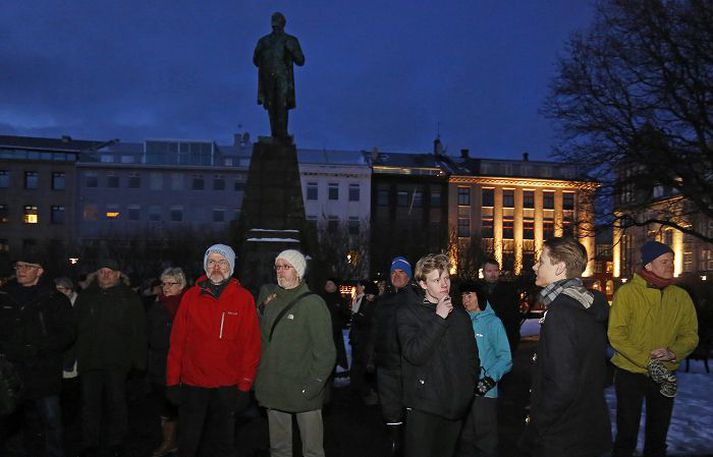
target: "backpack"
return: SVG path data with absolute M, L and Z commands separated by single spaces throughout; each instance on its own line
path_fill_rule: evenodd
M 22 381 L 15 366 L 2 354 L 0 354 L 0 416 L 8 415 L 16 410 L 21 401 L 23 386 Z

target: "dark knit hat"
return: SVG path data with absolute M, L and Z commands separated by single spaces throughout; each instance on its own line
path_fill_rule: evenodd
M 397 256 L 392 260 L 390 268 L 390 273 L 397 269 L 401 269 L 403 271 L 407 274 L 410 279 L 413 275 L 411 265 L 405 257 L 401 256 Z
M 644 266 L 651 262 L 660 256 L 667 253 L 672 253 L 673 255 L 673 250 L 668 246 L 662 243 L 655 241 L 648 241 L 642 245 L 640 249 L 641 253 L 641 264 Z
M 98 262 L 97 269 L 107 268 L 114 271 L 121 271 L 121 269 L 119 263 L 116 259 L 110 258 L 105 258 L 103 259 L 102 259 Z
M 480 285 L 478 283 L 471 281 L 462 282 L 459 288 L 461 293 L 472 292 L 478 293 L 482 290 Z
M 29 264 L 38 265 L 43 266 L 45 262 L 42 255 L 40 251 L 36 249 L 27 249 L 23 251 L 22 255 L 16 257 L 14 262 L 23 262 Z

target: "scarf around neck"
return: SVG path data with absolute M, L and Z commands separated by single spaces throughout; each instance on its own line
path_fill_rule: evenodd
M 674 278 L 666 279 L 660 277 L 649 271 L 644 268 L 642 268 L 636 273 L 640 276 L 646 281 L 648 286 L 658 289 L 663 289 L 668 286 L 674 284 Z
M 554 282 L 545 287 L 540 293 L 542 297 L 542 301 L 543 305 L 547 306 L 553 301 L 562 293 L 578 301 L 585 309 L 589 309 L 594 300 L 594 295 L 585 288 L 580 278 L 571 278 Z

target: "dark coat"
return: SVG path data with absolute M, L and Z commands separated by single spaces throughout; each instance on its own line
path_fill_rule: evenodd
M 328 293 L 323 291 L 321 295 L 330 313 L 332 324 L 332 330 L 334 343 L 337 353 L 336 364 L 346 369 L 348 368 L 348 364 L 342 329 L 345 328 L 348 320 L 348 310 L 344 299 L 338 291 Z
M 455 307 L 445 320 L 435 313 L 436 305 L 420 300 L 412 300 L 399 306 L 396 317 L 398 336 L 402 354 L 401 358 L 405 406 L 453 420 L 461 419 L 467 414 L 474 395 L 474 389 L 477 382 L 479 370 L 479 362 L 471 320 L 463 308 Z
M 528 448 L 541 449 L 541 454 L 549 457 L 566 456 L 590 456 L 603 454 L 611 448 L 611 431 L 608 409 L 604 394 L 606 383 L 607 338 L 606 333 L 609 307 L 602 293 L 594 292 L 595 300 L 589 309 L 584 308 L 579 302 L 562 293 L 549 305 L 545 320 L 542 326 L 535 361 L 531 400 L 531 419 L 525 435 L 525 443 Z
M 24 384 L 26 397 L 31 399 L 60 394 L 61 389 L 63 360 L 63 353 L 74 341 L 75 336 L 71 305 L 67 297 L 59 292 L 48 282 L 41 282 L 36 286 L 24 287 L 13 281 L 0 291 L 0 350 L 17 368 Z
M 389 292 L 377 298 L 376 305 L 374 310 L 368 343 L 368 350 L 369 356 L 377 368 L 400 372 L 401 360 L 401 349 L 399 343 L 396 322 L 397 309 L 402 303 L 421 300 L 414 285 L 410 284 L 404 288 L 393 292 Z
M 170 343 L 170 338 L 173 321 L 173 317 L 163 302 L 157 296 L 154 301 L 149 307 L 146 315 L 147 327 L 148 355 L 147 375 L 150 381 L 156 384 L 165 384 L 166 378 L 166 373 L 167 359 Z M 164 300 L 175 300 L 179 302 L 184 294 L 182 292 L 180 295 L 172 297 L 163 297 Z
M 94 282 L 78 296 L 74 307 L 77 323 L 77 340 L 76 349 L 79 373 L 94 370 L 120 370 L 128 372 L 131 368 L 145 370 L 146 356 L 145 312 L 139 296 L 123 283 L 103 290 Z

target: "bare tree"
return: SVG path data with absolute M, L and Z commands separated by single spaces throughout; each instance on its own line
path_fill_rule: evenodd
M 597 5 L 594 22 L 589 31 L 572 35 L 543 109 L 544 114 L 558 122 L 562 140 L 555 153 L 559 159 L 588 166 L 590 176 L 601 183 L 599 208 L 613 208 L 604 224 L 616 223 L 623 227 L 656 223 L 675 228 L 711 243 L 713 239 L 690 223 L 690 215 L 701 214 L 713 219 L 713 3 L 708 0 L 602 0 Z M 664 199 L 670 196 L 682 196 L 687 203 L 677 206 L 663 205 L 661 211 L 642 214 L 654 198 Z

